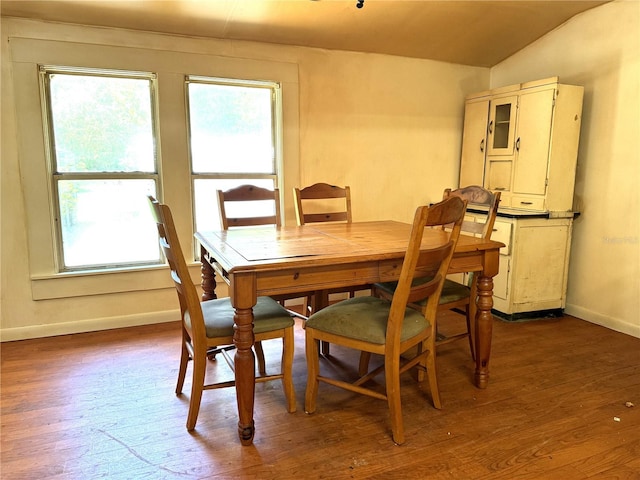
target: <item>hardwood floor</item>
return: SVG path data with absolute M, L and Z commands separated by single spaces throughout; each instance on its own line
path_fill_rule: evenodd
M 316 414 L 306 415 L 303 408 L 306 379 L 303 331 L 297 326 L 295 375 L 299 411 L 288 415 L 279 381 L 256 386 L 256 434 L 254 446 L 242 447 L 237 436 L 234 388 L 205 392 L 196 431 L 190 435 L 185 427 L 190 381 L 182 397 L 174 395 L 179 353 L 178 324 L 157 325 L 1 344 L 1 479 L 21 479 L 280 479 L 405 478 L 428 479 L 640 479 L 640 340 L 568 316 L 563 318 L 511 323 L 495 320 L 489 388 L 483 391 L 472 385 L 473 366 L 464 341 L 443 346 L 437 359 L 443 408 L 440 412 L 431 406 L 426 385 L 423 389 L 407 374 L 403 383 L 403 403 L 407 442 L 401 447 L 391 442 L 386 403 L 321 384 Z M 357 357 L 332 345 L 332 358 L 321 360 L 321 368 L 356 373 Z M 279 361 L 279 344 L 265 343 L 268 365 Z M 225 363 L 211 362 L 210 374 L 230 374 Z

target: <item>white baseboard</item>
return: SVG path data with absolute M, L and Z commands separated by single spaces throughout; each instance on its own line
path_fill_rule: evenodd
M 12 341 L 46 337 L 103 330 L 177 321 L 181 318 L 179 310 L 158 312 L 146 313 L 113 317 L 109 317 L 90 319 L 82 321 L 35 325 L 11 328 L 5 328 L 0 330 L 0 342 Z
M 579 306 L 567 304 L 564 310 L 566 314 L 603 326 L 616 331 L 640 338 L 640 323 L 632 324 L 618 319 L 605 316 Z

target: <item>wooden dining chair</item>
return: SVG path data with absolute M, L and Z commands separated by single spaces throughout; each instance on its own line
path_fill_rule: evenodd
M 245 184 L 225 191 L 217 190 L 218 205 L 220 220 L 223 229 L 238 227 L 265 226 L 270 225 L 281 228 L 281 211 L 279 189 L 272 190 L 249 184 Z M 306 299 L 311 293 L 304 292 L 293 294 L 283 294 L 272 297 L 284 307 L 287 300 L 301 299 L 302 304 L 306 305 Z M 231 205 L 237 207 L 242 204 L 242 211 L 255 212 L 251 215 L 235 216 L 228 216 Z M 260 344 L 256 343 L 255 347 L 257 352 L 259 365 L 262 370 L 264 358 Z M 307 320 L 306 307 L 304 306 L 302 314 L 292 309 L 286 309 L 290 314 Z M 256 210 L 261 213 L 255 214 Z
M 435 323 L 439 299 L 451 258 L 457 242 L 466 206 L 466 202 L 455 196 L 430 207 L 422 206 L 416 210 L 406 253 L 402 265 L 398 286 L 390 297 L 358 296 L 331 305 L 311 315 L 305 327 L 308 378 L 305 396 L 305 411 L 312 414 L 316 409 L 316 399 L 320 382 L 325 383 L 387 401 L 390 413 L 392 436 L 395 443 L 402 444 L 405 440 L 402 416 L 400 389 L 400 375 L 413 367 L 418 367 L 418 381 L 424 381 L 425 371 L 428 378 L 433 403 L 436 408 L 442 408 L 437 383 L 435 356 Z M 384 364 L 364 374 L 353 382 L 323 375 L 319 372 L 318 345 L 321 341 L 384 356 Z M 451 225 L 451 230 L 441 230 L 441 241 L 427 246 L 421 245 L 425 227 Z M 385 387 L 383 392 L 365 384 L 382 371 L 385 376 Z M 418 310 L 407 306 L 426 299 L 426 309 Z
M 475 318 L 477 310 L 476 302 L 477 294 L 477 284 L 478 276 L 471 271 L 467 276 L 467 282 L 464 284 L 448 279 L 445 282 L 439 305 L 440 310 L 451 310 L 465 316 L 466 330 L 461 333 L 445 336 L 438 332 L 437 345 L 442 345 L 464 338 L 468 339 L 472 359 L 475 359 Z M 467 201 L 470 207 L 487 213 L 483 215 L 474 215 L 475 221 L 464 220 L 461 227 L 461 234 L 473 235 L 489 240 L 493 231 L 500 200 L 501 192 L 492 192 L 480 186 L 473 185 L 453 190 L 448 188 L 444 190 L 443 200 L 454 196 Z
M 301 189 L 294 187 L 295 208 L 298 225 L 305 225 L 306 223 L 329 222 L 343 222 L 352 223 L 352 218 L 350 186 L 340 187 L 324 183 L 317 183 Z
M 273 225 L 281 228 L 282 222 L 280 211 L 280 192 L 277 188 L 273 190 L 252 185 L 242 185 L 225 191 L 217 190 L 218 202 L 218 211 L 223 229 L 238 227 L 255 227 L 263 225 Z M 255 212 L 261 206 L 260 214 L 256 215 L 238 216 L 231 217 L 227 214 L 230 204 L 242 205 L 242 211 Z M 285 301 L 300 298 L 305 298 L 310 294 L 302 293 L 284 294 L 272 297 L 284 306 Z M 307 319 L 307 315 L 289 309 L 291 315 Z
M 476 303 L 477 291 L 477 276 L 472 272 L 467 275 L 467 283 L 463 284 L 449 279 L 445 280 L 439 306 L 440 311 L 452 310 L 465 316 L 466 329 L 462 332 L 445 336 L 438 329 L 436 344 L 438 346 L 464 338 L 468 339 L 471 356 L 475 361 L 475 317 L 477 309 Z M 457 197 L 467 201 L 469 206 L 477 210 L 487 214 L 475 216 L 479 221 L 462 220 L 461 233 L 480 237 L 486 239 L 490 239 L 494 226 L 500 199 L 500 192 L 494 193 L 479 186 L 470 186 L 454 190 L 444 189 L 443 198 Z M 373 285 L 374 295 L 379 295 L 383 292 L 390 293 L 396 288 L 397 282 L 386 282 Z M 425 304 L 419 306 L 424 309 Z M 442 318 L 438 321 L 446 320 Z
M 333 222 L 341 222 L 352 223 L 351 195 L 349 186 L 341 187 L 324 183 L 317 183 L 303 188 L 294 188 L 295 208 L 297 223 L 300 226 L 310 223 Z M 357 290 L 368 290 L 370 285 L 330 289 L 321 294 L 328 296 L 332 294 L 347 294 L 349 298 L 353 298 Z M 303 309 L 307 315 L 313 314 L 312 295 L 306 297 Z M 328 356 L 330 348 L 328 343 L 322 342 L 322 353 Z M 317 296 L 322 292 L 313 292 Z
M 225 191 L 221 190 L 217 190 L 218 205 L 218 210 L 222 227 L 225 230 L 231 227 L 239 227 L 269 225 L 281 226 L 281 211 L 279 191 L 277 188 L 272 190 L 253 185 L 246 184 Z M 256 215 L 254 214 L 242 216 L 229 216 L 228 212 L 231 203 L 237 206 L 242 205 L 241 209 L 250 212 L 254 212 L 262 207 L 261 214 Z
M 352 217 L 350 186 L 340 187 L 324 183 L 317 183 L 302 189 L 294 188 L 295 207 L 297 223 L 301 226 L 309 223 L 332 222 L 341 222 L 352 223 Z M 328 294 L 339 293 L 347 293 L 350 299 L 354 297 L 357 290 L 369 290 L 370 285 L 363 285 L 354 287 L 333 289 L 329 290 Z M 310 296 L 304 309 L 311 313 Z
M 203 390 L 235 386 L 235 381 L 212 383 L 205 382 L 207 360 L 211 349 L 216 348 L 222 352 L 229 365 L 233 370 L 233 361 L 224 349 L 220 349 L 219 345 L 232 345 L 234 330 L 234 310 L 228 297 L 201 302 L 188 270 L 177 235 L 169 206 L 159 203 L 155 198 L 148 196 L 149 201 L 158 232 L 160 245 L 169 265 L 171 275 L 177 292 L 181 314 L 182 348 L 176 390 L 176 394 L 181 394 L 189 361 L 193 361 L 191 391 L 186 426 L 189 431 L 195 428 L 201 402 Z M 254 333 L 256 342 L 279 338 L 283 340 L 281 370 L 278 374 L 269 375 L 263 374 L 256 378 L 256 382 L 275 380 L 282 380 L 288 411 L 295 412 L 296 404 L 292 373 L 294 349 L 294 320 L 286 310 L 270 297 L 259 297 L 256 305 L 253 310 L 254 318 Z

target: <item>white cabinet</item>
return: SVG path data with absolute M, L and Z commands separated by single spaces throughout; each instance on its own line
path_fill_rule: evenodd
M 491 190 L 502 192 L 501 206 L 525 210 L 570 212 L 573 208 L 573 197 L 584 87 L 560 84 L 557 77 L 547 79 L 504 87 L 471 95 L 466 100 L 462 151 L 460 171 L 460 185 L 482 185 Z
M 560 312 L 564 309 L 566 302 L 567 279 L 573 217 L 559 218 L 552 218 L 542 213 L 538 214 L 506 209 L 500 212 L 495 224 L 492 238 L 506 245 L 500 250 L 499 273 L 494 279 L 493 306 L 500 316 L 510 319 Z M 472 211 L 467 215 L 474 215 Z
M 494 279 L 494 309 L 510 318 L 564 309 L 565 303 L 570 243 L 574 213 L 573 199 L 584 87 L 560 84 L 557 77 L 546 79 L 498 88 L 468 96 L 465 103 L 465 115 L 459 186 L 478 185 L 501 193 L 501 202 L 492 238 L 505 244 L 501 252 L 499 273 Z

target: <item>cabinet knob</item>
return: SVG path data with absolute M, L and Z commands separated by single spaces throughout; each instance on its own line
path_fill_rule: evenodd
M 519 151 L 520 147 L 520 136 L 516 141 L 515 147 L 516 145 L 516 150 Z
M 484 152 L 484 147 L 485 139 L 483 138 L 480 143 L 480 151 L 483 152 Z
M 492 119 L 489 123 L 488 128 L 489 133 L 492 134 L 493 132 L 493 121 Z

